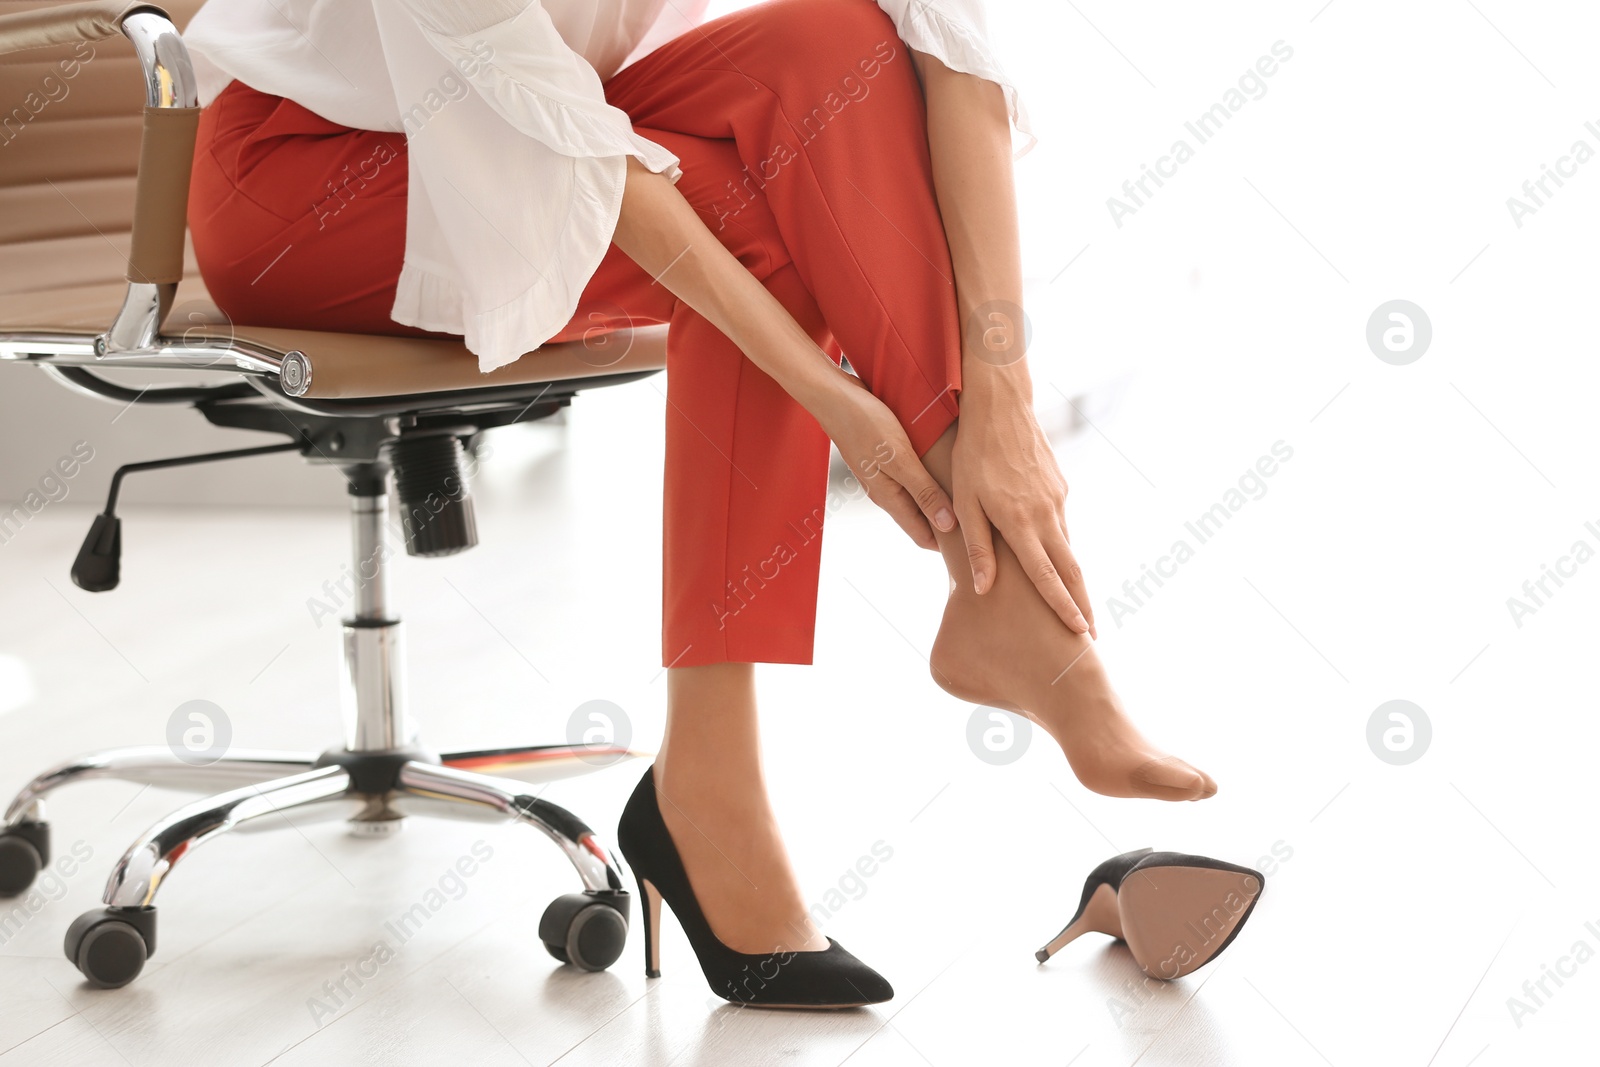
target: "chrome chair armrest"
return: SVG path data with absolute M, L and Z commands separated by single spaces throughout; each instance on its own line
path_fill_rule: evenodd
M 143 351 L 154 347 L 184 270 L 187 200 L 199 112 L 197 86 L 189 54 L 172 19 L 157 5 L 126 0 L 92 0 L 0 15 L 0 54 L 127 36 L 133 45 L 145 78 L 146 94 L 127 277 L 129 287 L 122 307 L 106 331 L 93 342 L 98 356 Z

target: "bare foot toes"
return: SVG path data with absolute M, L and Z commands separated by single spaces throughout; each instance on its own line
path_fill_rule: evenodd
M 1093 791 L 1109 796 L 1184 801 L 1205 799 L 1217 793 L 1216 781 L 1177 757 L 1167 755 L 1144 739 L 1125 713 L 1089 638 L 1069 631 L 1029 586 L 1002 582 L 982 598 L 959 587 L 949 599 L 929 663 L 935 679 L 949 693 L 972 703 L 1023 713 L 1044 727 L 1062 748 L 1080 782 Z
M 1161 799 L 1180 800 L 1200 800 L 1215 794 L 1216 786 L 1212 779 L 1177 757 L 1167 756 L 1150 760 L 1134 768 L 1130 776 L 1133 781 L 1142 785 L 1152 794 Z

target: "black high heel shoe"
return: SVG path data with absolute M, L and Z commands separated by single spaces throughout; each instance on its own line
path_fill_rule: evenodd
M 678 852 L 659 810 L 652 768 L 646 772 L 630 798 L 619 821 L 617 843 L 639 883 L 646 956 L 646 977 L 660 977 L 661 904 L 664 899 L 683 927 L 712 991 L 731 1002 L 754 1007 L 815 1009 L 859 1007 L 891 1000 L 894 991 L 887 981 L 829 937 L 827 950 L 793 952 L 785 949 L 759 955 L 736 952 L 717 939 L 697 901 Z
M 1264 875 L 1258 871 L 1211 858 L 1170 852 L 1154 852 L 1147 848 L 1114 857 L 1097 866 L 1086 881 L 1077 913 L 1058 936 L 1035 954 L 1041 964 L 1084 932 L 1099 932 L 1125 941 L 1136 961 L 1149 977 L 1166 980 L 1183 977 L 1214 959 L 1232 942 L 1244 925 L 1264 889 Z

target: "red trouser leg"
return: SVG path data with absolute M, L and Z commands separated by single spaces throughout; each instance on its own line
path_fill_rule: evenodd
M 820 342 L 830 331 L 863 380 L 898 416 L 920 456 L 956 418 L 960 351 L 949 253 L 933 190 L 922 97 L 908 53 L 886 16 L 869 0 L 769 0 L 686 33 L 613 78 L 605 92 L 641 131 L 681 155 L 685 175 L 678 187 L 722 240 Z M 826 488 L 827 443 L 815 421 L 701 317 L 682 305 L 670 315 L 665 504 L 663 662 L 682 666 L 734 661 L 810 663 Z M 660 305 L 626 282 L 615 248 L 584 296 L 612 301 L 633 319 L 656 320 Z M 704 138 L 734 150 L 704 156 Z
M 655 322 L 669 322 L 663 544 L 663 664 L 680 667 L 730 661 L 809 662 L 813 636 L 829 446 L 818 423 L 716 328 L 613 246 L 585 289 L 576 317 L 557 338 L 576 339 L 592 330 Z M 780 302 L 821 348 L 836 350 L 821 315 L 788 256 L 768 209 L 749 211 L 718 234 L 727 248 Z M 706 206 L 742 167 L 734 143 L 636 126 L 638 132 L 678 154 L 684 172 L 677 187 L 709 223 Z

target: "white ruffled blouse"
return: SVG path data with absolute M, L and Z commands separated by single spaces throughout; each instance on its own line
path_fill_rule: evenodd
M 402 132 L 408 137 L 409 181 L 405 257 L 391 318 L 401 324 L 463 336 L 485 372 L 514 361 L 564 328 L 609 246 L 619 214 L 628 156 L 677 181 L 677 156 L 634 132 L 626 114 L 606 102 L 601 84 L 633 60 L 701 22 L 709 0 L 208 0 L 183 34 L 195 57 L 203 105 L 234 79 L 297 103 L 330 121 L 354 128 Z M 907 46 L 1003 86 L 1021 155 L 1033 144 L 1022 103 L 987 45 L 981 0 L 878 0 Z

